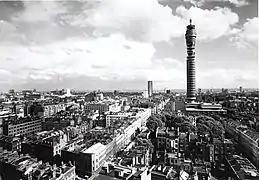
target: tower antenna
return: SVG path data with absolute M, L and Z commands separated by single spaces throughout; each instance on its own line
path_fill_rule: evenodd
M 190 25 L 192 25 L 192 19 L 188 20 L 190 21 Z

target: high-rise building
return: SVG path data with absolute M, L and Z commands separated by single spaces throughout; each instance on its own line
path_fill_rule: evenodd
M 196 99 L 195 94 L 196 89 L 195 66 L 195 50 L 196 36 L 195 25 L 192 25 L 192 20 L 190 20 L 190 24 L 187 26 L 187 30 L 185 35 L 187 50 L 187 97 L 188 101 L 192 101 Z
M 240 93 L 241 92 L 243 92 L 243 87 L 241 85 L 239 88 Z
M 152 81 L 148 81 L 148 95 L 150 98 L 153 94 L 153 82 Z

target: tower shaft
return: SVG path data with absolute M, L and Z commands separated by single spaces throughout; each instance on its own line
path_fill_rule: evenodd
M 190 101 L 192 101 L 196 99 L 196 94 L 195 96 L 196 88 L 196 82 L 195 63 L 195 51 L 196 35 L 195 26 L 191 24 L 191 20 L 190 22 L 190 25 L 187 26 L 187 30 L 185 35 L 187 50 L 187 99 Z

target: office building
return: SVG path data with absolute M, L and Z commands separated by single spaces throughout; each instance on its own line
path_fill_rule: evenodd
M 40 132 L 42 129 L 42 119 L 40 118 L 33 118 L 35 119 L 27 118 L 20 118 L 15 121 L 7 123 L 3 125 L 3 135 L 10 136 L 14 136 L 19 135 L 26 136 L 31 135 L 35 133 Z
M 153 94 L 153 82 L 152 81 L 148 81 L 148 95 L 150 98 Z
M 196 85 L 195 62 L 195 50 L 196 36 L 195 25 L 192 25 L 192 21 L 190 19 L 190 24 L 187 26 L 187 30 L 185 36 L 186 40 L 187 52 L 187 97 L 188 101 L 192 101 L 196 99 L 195 96 Z

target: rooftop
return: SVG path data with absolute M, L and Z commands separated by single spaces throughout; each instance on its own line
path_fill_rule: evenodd
M 106 147 L 106 146 L 100 143 L 98 143 L 91 146 L 91 147 L 86 149 L 81 152 L 85 153 L 94 154 L 98 152 L 99 151 L 101 151 L 105 149 Z
M 248 177 L 258 177 L 259 179 L 259 174 L 256 168 L 247 158 L 243 158 L 243 157 L 236 155 L 232 155 L 234 156 L 229 156 L 227 157 L 227 161 L 228 161 L 232 169 L 238 178 L 243 179 L 247 178 Z

